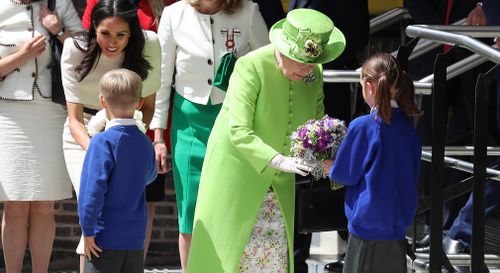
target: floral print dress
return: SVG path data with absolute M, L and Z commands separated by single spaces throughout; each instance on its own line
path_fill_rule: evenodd
M 270 189 L 265 198 L 249 240 L 246 246 L 239 265 L 237 273 L 287 273 L 289 265 L 287 240 L 285 226 L 283 220 L 282 215 L 275 193 Z

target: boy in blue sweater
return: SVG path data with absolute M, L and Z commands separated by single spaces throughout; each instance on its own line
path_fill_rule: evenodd
M 405 230 L 412 222 L 416 213 L 418 192 L 418 178 L 420 166 L 421 146 L 418 136 L 412 125 L 409 117 L 421 114 L 414 102 L 414 88 L 412 79 L 400 66 L 394 57 L 389 54 L 381 53 L 371 57 L 363 64 L 360 81 L 365 101 L 372 109 L 370 114 L 356 119 L 351 122 L 346 136 L 334 161 L 330 159 L 323 162 L 324 171 L 328 173 L 331 180 L 338 181 L 346 186 L 345 211 L 347 217 L 350 236 L 348 242 L 343 273 L 397 273 L 406 272 L 406 253 Z
M 145 186 L 154 180 L 157 175 L 155 156 L 154 150 L 150 140 L 139 130 L 133 117 L 135 109 L 140 107 L 144 101 L 141 97 L 142 81 L 139 75 L 129 70 L 123 69 L 117 69 L 104 74 L 100 82 L 101 91 L 99 97 L 101 105 L 105 108 L 107 117 L 110 121 L 106 125 L 106 130 L 92 137 L 85 158 L 82 171 L 78 207 L 78 212 L 84 238 L 84 251 L 86 258 L 84 262 L 84 272 L 100 272 L 104 273 L 115 272 L 143 272 L 143 249 L 146 229 L 147 211 L 145 196 Z

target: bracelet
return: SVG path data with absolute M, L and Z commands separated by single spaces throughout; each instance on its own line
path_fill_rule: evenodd
M 483 3 L 481 2 L 479 2 L 475 5 L 478 6 L 482 7 L 483 5 Z
M 154 141 L 152 142 L 153 146 L 156 146 L 156 144 L 165 144 L 165 140 L 157 140 L 159 141 Z

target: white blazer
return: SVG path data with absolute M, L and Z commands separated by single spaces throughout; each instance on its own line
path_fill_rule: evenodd
M 3 78 L 0 78 L 0 99 L 29 101 L 33 99 L 34 92 L 39 92 L 42 97 L 51 97 L 51 76 L 50 72 L 51 52 L 49 42 L 49 32 L 41 24 L 39 19 L 40 3 L 47 5 L 47 0 L 38 2 L 34 2 L 30 5 L 17 4 L 10 1 L 2 1 L 0 8 L 0 59 L 21 49 L 25 42 L 33 36 L 42 35 L 46 36 L 46 48 L 44 52 L 36 58 L 29 61 Z M 65 1 L 56 1 L 56 5 L 55 9 L 61 22 L 67 31 L 74 33 L 83 30 L 79 17 L 71 1 L 63 0 Z M 32 6 L 33 20 L 31 20 L 31 10 L 27 7 Z M 33 28 L 28 27 L 32 24 Z
M 155 112 L 150 128 L 166 128 L 168 111 L 170 99 L 172 82 L 174 77 L 176 92 L 191 102 L 206 105 L 210 99 L 210 104 L 221 104 L 224 100 L 225 92 L 212 86 L 215 73 L 221 58 L 227 51 L 233 51 L 238 57 L 269 43 L 268 31 L 257 4 L 245 0 L 241 9 L 230 15 L 221 11 L 213 15 L 206 15 L 199 12 L 185 1 L 179 1 L 165 8 L 159 24 L 158 37 L 162 51 L 161 80 L 161 87 L 157 94 Z

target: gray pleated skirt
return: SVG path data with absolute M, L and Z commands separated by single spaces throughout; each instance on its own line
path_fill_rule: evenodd
M 350 233 L 349 241 L 348 239 L 344 268 L 343 266 L 343 273 L 407 273 L 406 256 L 406 242 L 403 240 L 364 240 Z

